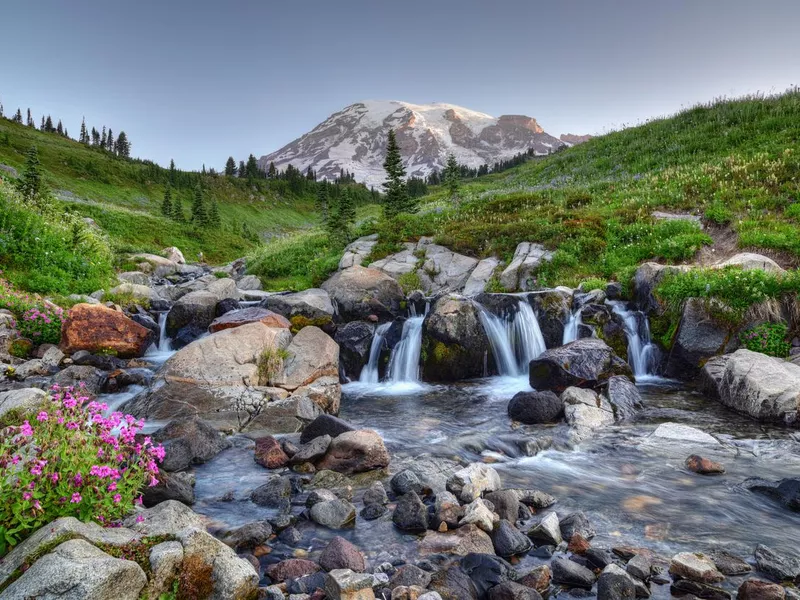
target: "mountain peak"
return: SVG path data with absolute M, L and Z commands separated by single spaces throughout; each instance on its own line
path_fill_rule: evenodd
M 357 181 L 377 186 L 386 178 L 382 167 L 388 130 L 395 129 L 408 176 L 425 177 L 432 172 L 444 168 L 448 154 L 454 154 L 459 163 L 474 167 L 505 160 L 532 148 L 536 154 L 546 154 L 564 145 L 562 141 L 546 133 L 534 118 L 522 115 L 505 115 L 497 117 L 448 103 L 416 104 L 394 100 L 366 100 L 349 105 L 332 115 L 309 132 L 279 150 L 260 159 L 261 168 L 267 168 L 272 161 L 280 170 L 290 164 L 304 172 L 310 167 L 322 178 L 333 179 L 344 169 L 354 174 Z

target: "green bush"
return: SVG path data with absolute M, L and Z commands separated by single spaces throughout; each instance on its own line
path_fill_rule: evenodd
M 721 225 L 728 224 L 733 218 L 733 212 L 721 202 L 713 202 L 705 211 L 704 215 L 705 219 L 716 224 Z
M 765 323 L 749 329 L 741 333 L 739 337 L 740 341 L 744 347 L 752 351 L 758 352 L 772 356 L 784 358 L 789 355 L 791 346 L 787 340 L 787 328 L 785 324 L 779 323 L 777 324 Z
M 53 307 L 48 305 L 40 309 L 36 307 L 26 310 L 16 322 L 16 326 L 18 331 L 21 336 L 30 340 L 38 346 L 45 343 L 58 344 L 61 339 L 61 328 L 64 318 L 64 311 L 59 307 Z
M 418 290 L 422 287 L 420 278 L 416 270 L 411 272 L 405 273 L 399 276 L 397 281 L 405 293 L 408 294 L 414 290 Z

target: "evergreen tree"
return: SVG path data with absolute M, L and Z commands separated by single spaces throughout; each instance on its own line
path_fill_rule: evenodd
M 91 133 L 91 143 L 96 146 L 99 145 L 100 141 L 100 135 L 98 131 L 93 126 Z
M 349 228 L 350 226 L 355 224 L 356 216 L 356 211 L 354 199 L 351 190 L 348 188 L 344 188 L 339 198 L 338 209 L 340 216 L 345 228 Z
M 448 155 L 446 166 L 444 172 L 444 182 L 451 197 L 456 197 L 458 193 L 460 185 L 460 171 L 459 166 L 454 155 L 452 153 Z
M 310 165 L 307 170 L 306 175 L 307 180 L 312 181 L 316 181 L 316 175 L 312 169 Z
M 202 189 L 199 184 L 195 189 L 195 190 L 191 207 L 191 219 L 192 223 L 200 227 L 206 227 L 209 223 L 209 218 L 205 206 Z
M 216 199 L 212 199 L 208 213 L 208 221 L 210 226 L 214 228 L 219 228 L 221 224 L 221 219 L 218 206 Z
M 24 198 L 31 202 L 36 202 L 42 198 L 46 193 L 47 189 L 42 178 L 40 163 L 36 146 L 32 146 L 28 151 L 26 155 L 26 161 L 24 171 L 16 183 L 16 186 Z
M 176 171 L 176 169 L 175 164 L 173 159 L 170 160 L 169 173 L 169 181 L 171 185 L 175 185 Z
M 65 126 L 64 129 L 64 137 L 68 138 L 70 137 L 69 134 L 68 130 Z
M 246 168 L 246 174 L 249 179 L 254 179 L 259 177 L 259 170 L 256 158 L 253 154 L 250 154 L 247 161 Z
M 45 123 L 44 130 L 49 133 L 53 132 L 54 128 L 51 117 L 49 114 L 46 118 Z
M 105 149 L 110 152 L 114 152 L 114 146 L 115 140 L 112 129 L 110 127 L 108 130 Z
M 13 121 L 17 123 L 22 123 L 22 115 L 20 110 L 18 107 L 17 111 L 12 120 Z
M 329 205 L 328 186 L 327 182 L 323 181 L 318 185 L 316 197 L 316 209 L 320 214 L 323 225 L 327 226 L 329 214 Z
M 240 160 L 238 170 L 238 175 L 241 179 L 242 178 L 246 177 L 246 167 L 244 161 Z
M 225 175 L 229 177 L 235 177 L 237 173 L 236 163 L 233 157 L 229 156 L 225 166 Z
M 0 118 L 3 118 L 4 116 L 4 111 L 2 102 L 0 102 Z
M 165 189 L 164 197 L 161 206 L 161 211 L 164 216 L 169 218 L 173 217 L 173 206 L 171 198 L 171 189 L 169 185 Z
M 202 165 L 201 173 L 202 175 L 206 175 L 206 170 L 204 162 Z
M 61 120 L 59 120 L 56 128 L 56 132 L 60 135 L 64 136 L 64 131 L 63 126 Z
M 131 145 L 124 131 L 121 131 L 117 139 L 115 146 L 116 153 L 123 158 L 130 158 L 130 151 Z
M 40 130 L 41 131 L 46 131 L 45 126 L 45 119 L 44 114 L 41 119 Z
M 274 162 L 271 161 L 268 170 L 267 176 L 271 179 L 275 179 L 277 176 L 277 170 L 275 166 Z
M 402 212 L 407 212 L 409 208 L 409 201 L 404 180 L 405 172 L 402 161 L 394 130 L 390 129 L 388 134 L 387 151 L 386 158 L 383 165 L 387 175 L 387 180 L 383 185 L 386 192 L 384 203 L 384 214 L 387 219 L 392 219 Z
M 27 110 L 27 115 L 26 126 L 34 128 L 35 126 L 34 121 L 33 121 L 30 109 L 29 107 Z
M 89 141 L 87 130 L 85 123 L 85 116 L 82 120 L 82 122 L 79 137 L 79 142 L 82 143 L 87 144 Z
M 103 126 L 100 141 L 100 147 L 104 149 L 105 149 L 107 144 L 106 137 L 106 130 L 105 126 Z
M 181 223 L 185 222 L 185 216 L 183 211 L 182 202 L 180 196 L 176 196 L 172 203 L 172 218 L 177 222 Z

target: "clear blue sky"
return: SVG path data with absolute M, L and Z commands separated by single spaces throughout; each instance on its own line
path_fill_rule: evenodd
M 535 117 L 549 133 L 595 133 L 675 111 L 698 101 L 756 91 L 775 92 L 800 82 L 800 0 L 597 1 L 463 0 L 337 0 L 302 1 L 118 0 L 4 0 L 0 6 L 0 97 L 7 113 L 30 107 L 38 124 L 42 112 L 61 118 L 75 137 L 83 114 L 88 124 L 126 130 L 133 144 L 133 154 L 166 164 L 172 156 L 180 168 L 222 167 L 227 156 L 263 155 L 284 145 L 344 106 L 363 99 L 396 99 L 417 103 L 446 102 L 493 114 L 525 114 Z

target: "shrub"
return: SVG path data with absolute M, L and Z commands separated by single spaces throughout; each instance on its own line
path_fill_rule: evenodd
M 25 311 L 16 323 L 17 329 L 20 335 L 30 340 L 38 345 L 46 343 L 57 344 L 61 341 L 61 329 L 64 318 L 64 311 L 59 307 L 54 307 L 47 305 L 42 308 L 31 308 Z
M 713 202 L 705 211 L 704 216 L 706 220 L 721 225 L 729 223 L 733 217 L 732 211 L 721 202 Z
M 144 485 L 157 485 L 158 463 L 164 458 L 163 447 L 153 445 L 148 437 L 139 442 L 136 437 L 144 422 L 118 412 L 103 416 L 108 407 L 82 396 L 80 387 L 76 389 L 53 386 L 47 408 L 39 412 L 36 418 L 12 429 L 0 442 L 0 502 L 4 508 L 0 516 L 0 557 L 36 529 L 61 516 L 73 516 L 85 522 L 95 521 L 107 526 L 115 525 L 141 501 L 140 490 Z
M 416 271 L 410 271 L 412 272 L 405 273 L 399 276 L 397 280 L 405 294 L 407 294 L 422 287 L 420 277 Z
M 224 271 L 214 271 L 213 274 L 217 279 L 221 279 L 230 278 L 230 274 Z
M 280 348 L 276 349 L 272 348 L 266 348 L 261 354 L 258 359 L 257 366 L 258 377 L 260 385 L 270 385 L 283 368 L 284 362 L 289 356 L 288 350 Z
M 590 278 L 581 282 L 580 286 L 583 292 L 589 292 L 598 289 L 604 291 L 608 283 L 605 280 L 597 278 Z
M 791 347 L 787 340 L 787 328 L 785 324 L 780 323 L 776 324 L 769 323 L 765 323 L 746 330 L 740 334 L 740 341 L 744 347 L 752 351 L 758 352 L 772 356 L 784 358 L 789 355 Z

